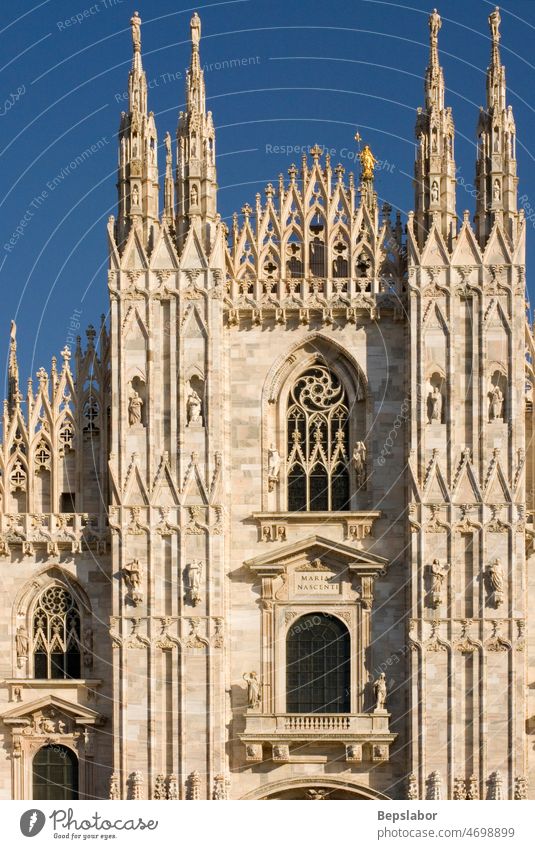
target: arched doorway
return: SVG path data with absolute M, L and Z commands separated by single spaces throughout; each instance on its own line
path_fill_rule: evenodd
M 350 638 L 348 630 L 338 618 L 317 612 L 307 614 L 297 619 L 288 632 L 286 664 L 287 674 L 287 705 L 286 709 L 288 713 L 350 713 Z
M 35 755 L 33 761 L 33 788 L 32 799 L 37 800 L 78 800 L 78 760 L 75 754 L 69 749 L 63 746 L 52 745 L 42 747 Z

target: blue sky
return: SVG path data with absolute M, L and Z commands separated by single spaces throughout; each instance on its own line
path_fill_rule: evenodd
M 84 328 L 107 312 L 106 221 L 116 206 L 116 134 L 131 60 L 130 17 L 136 8 L 141 14 L 144 64 L 150 84 L 149 107 L 156 115 L 160 150 L 166 130 L 175 135 L 178 111 L 184 104 L 184 73 L 189 57 L 189 20 L 194 9 L 201 13 L 203 27 L 202 52 L 209 108 L 213 111 L 217 134 L 219 210 L 226 220 L 300 157 L 286 148 L 316 143 L 334 150 L 332 160 L 354 169 L 354 135 L 356 128 L 386 166 L 377 174 L 376 185 L 380 197 L 405 213 L 413 207 L 414 124 L 417 105 L 423 105 L 423 79 L 428 57 L 428 2 L 409 0 L 402 3 L 377 0 L 322 0 L 232 0 L 193 6 L 174 0 L 46 0 L 39 2 L 22 1 L 4 6 L 1 24 L 0 157 L 1 204 L 0 277 L 2 308 L 0 320 L 0 365 L 4 390 L 10 318 L 17 318 L 22 381 L 61 350 L 67 339 L 70 315 L 79 315 Z M 485 0 L 444 0 L 439 8 L 443 21 L 439 42 L 447 89 L 447 102 L 454 112 L 458 174 L 458 212 L 475 207 L 472 192 L 478 111 L 485 98 L 485 74 L 490 52 L 487 17 L 495 5 Z M 535 0 L 511 0 L 502 6 L 502 60 L 506 63 L 509 98 L 517 122 L 520 193 L 534 223 L 528 223 L 528 283 L 535 260 L 535 144 L 535 60 L 531 49 L 535 33 Z M 95 150 L 80 167 L 70 168 L 70 163 L 91 145 Z M 18 227 L 23 232 L 9 251 L 4 247 Z

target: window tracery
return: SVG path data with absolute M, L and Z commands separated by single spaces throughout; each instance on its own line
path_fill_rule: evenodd
M 292 511 L 306 511 L 310 510 L 335 511 L 349 509 L 349 480 L 348 457 L 349 435 L 349 414 L 345 389 L 335 374 L 324 365 L 314 365 L 298 378 L 289 393 L 287 415 L 288 509 Z
M 65 588 L 59 585 L 51 585 L 41 595 L 34 610 L 32 625 L 34 669 L 34 678 L 53 679 L 79 678 L 81 670 L 80 665 L 80 612 L 72 594 Z

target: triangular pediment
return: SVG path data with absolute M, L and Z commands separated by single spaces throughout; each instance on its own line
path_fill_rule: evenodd
M 44 710 L 54 709 L 70 716 L 77 725 L 99 725 L 104 721 L 104 717 L 94 710 L 58 696 L 48 694 L 30 703 L 19 703 L 16 707 L 9 710 L 2 715 L 2 721 L 6 724 L 12 725 L 19 724 L 29 724 L 31 716 Z
M 482 499 L 477 482 L 470 464 L 466 463 L 461 471 L 455 488 L 454 499 L 455 503 L 464 503 L 469 504 L 482 502 Z
M 385 558 L 340 542 L 317 535 L 312 535 L 294 543 L 274 548 L 265 553 L 245 562 L 246 566 L 255 572 L 283 571 L 288 567 L 298 568 L 307 564 L 319 560 L 334 568 L 350 568 L 364 571 L 368 569 L 373 572 L 385 569 L 388 562 Z

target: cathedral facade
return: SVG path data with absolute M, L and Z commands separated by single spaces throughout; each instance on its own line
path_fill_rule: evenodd
M 535 659 L 534 623 L 528 614 L 535 590 L 529 571 L 533 561 L 533 338 L 526 316 L 523 212 L 517 208 L 515 128 L 500 57 L 499 11 L 492 12 L 486 107 L 479 113 L 475 219 L 456 211 L 454 128 L 438 54 L 439 14 L 432 12 L 424 107 L 417 111 L 414 212 L 404 221 L 378 202 L 374 187 L 375 158 L 367 145 L 360 152 L 360 175 L 347 174 L 316 146 L 226 227 L 218 212 L 214 123 L 206 108 L 198 15 L 191 19 L 191 59 L 175 149 L 167 132 L 161 212 L 158 139 L 142 64 L 140 18 L 132 17 L 133 59 L 129 79 L 129 106 L 119 122 L 118 212 L 108 223 L 110 319 L 23 386 L 18 374 L 16 326 L 12 325 L 8 388 L 0 453 L 0 567 L 2 594 L 0 713 L 0 788 L 4 799 L 535 799 L 531 673 Z

